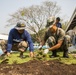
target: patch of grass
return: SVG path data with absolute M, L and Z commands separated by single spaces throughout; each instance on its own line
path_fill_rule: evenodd
M 69 58 L 61 58 L 61 62 L 65 63 L 66 64 L 76 64 L 76 58 L 75 58 L 70 54 L 69 53 Z
M 49 60 L 58 60 L 63 63 L 68 64 L 76 64 L 76 58 L 75 58 L 70 54 L 69 53 L 69 58 L 63 58 L 63 52 L 58 52 L 59 57 L 53 58 L 48 59 L 50 58 L 46 58 Z
M 13 53 L 8 57 L 7 56 L 3 57 L 0 57 L 0 64 L 4 59 L 8 59 L 8 64 L 19 64 L 30 61 L 31 60 L 35 60 L 33 59 L 46 61 L 51 60 L 58 60 L 62 63 L 69 64 L 76 64 L 76 58 L 74 58 L 70 53 L 69 56 L 71 57 L 67 58 L 63 58 L 62 55 L 63 57 L 63 52 L 58 52 L 59 57 L 52 58 L 48 57 L 52 54 L 51 51 L 46 55 L 42 55 L 44 54 L 42 52 L 44 51 L 41 51 L 35 50 L 36 57 L 34 58 L 29 57 L 29 52 L 28 51 L 24 53 L 25 58 L 20 58 L 19 55 L 20 53 L 19 52 Z
M 13 64 L 14 63 L 18 64 L 22 63 L 27 62 L 30 60 L 33 60 L 29 57 L 29 53 L 28 52 L 24 53 L 25 58 L 20 58 L 19 55 L 21 53 L 17 52 L 16 53 L 12 53 L 9 57 L 5 56 L 4 59 L 8 59 L 8 61 L 9 59 L 8 64 Z M 1 63 L 2 61 L 3 60 L 0 61 Z
M 45 57 L 42 57 L 42 59 L 40 59 L 44 61 L 44 60 L 47 60 L 48 61 L 48 60 L 59 60 L 61 63 L 65 63 L 65 64 L 76 64 L 76 58 L 74 57 L 71 54 L 69 54 L 69 58 L 63 58 L 63 52 L 57 52 L 57 55 L 59 55 L 59 57 L 51 58 L 49 57 L 52 53 L 51 51 L 47 55 L 45 55 Z M 42 53 L 39 53 L 42 54 Z M 44 55 L 43 56 L 44 56 Z

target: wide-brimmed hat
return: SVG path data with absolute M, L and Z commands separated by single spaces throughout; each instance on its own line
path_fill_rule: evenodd
M 15 29 L 20 30 L 26 29 L 25 28 L 25 24 L 20 22 L 19 21 L 15 27 Z

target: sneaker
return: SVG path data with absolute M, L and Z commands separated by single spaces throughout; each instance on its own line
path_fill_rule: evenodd
M 24 57 L 23 52 L 20 53 L 20 58 L 25 58 L 25 55 Z
M 25 58 L 25 56 L 23 55 L 21 56 L 19 57 L 21 58 Z
M 3 52 L 5 53 L 1 54 L 1 56 L 5 56 L 7 52 Z
M 5 56 L 7 54 L 3 54 L 0 56 Z

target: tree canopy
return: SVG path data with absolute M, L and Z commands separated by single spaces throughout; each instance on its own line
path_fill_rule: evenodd
M 26 24 L 26 29 L 27 29 L 33 33 L 36 34 L 36 38 L 35 36 L 36 40 L 37 38 L 41 39 L 43 37 L 41 36 L 43 32 L 39 31 L 45 28 L 46 22 L 48 18 L 48 17 L 53 16 L 54 16 L 58 15 L 60 11 L 60 7 L 58 6 L 56 2 L 46 1 L 41 4 L 43 5 L 34 5 L 27 8 L 25 7 L 20 9 L 13 14 L 9 16 L 11 17 L 8 21 L 9 24 L 7 26 L 16 24 L 17 22 L 22 21 Z

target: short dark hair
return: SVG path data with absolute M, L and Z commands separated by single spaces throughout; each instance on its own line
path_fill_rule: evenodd
M 60 17 L 57 17 L 56 20 L 60 21 Z

